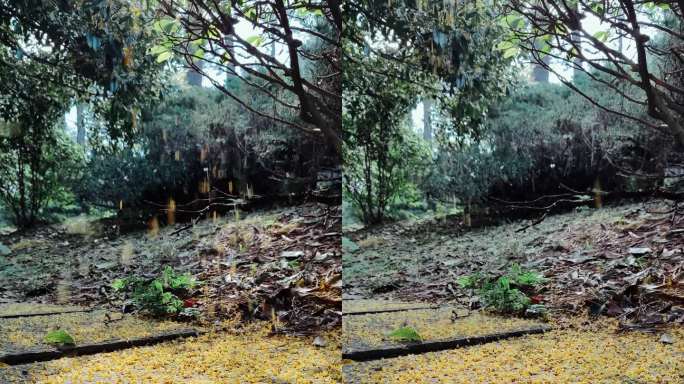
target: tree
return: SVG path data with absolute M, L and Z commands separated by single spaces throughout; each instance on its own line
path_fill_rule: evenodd
M 115 141 L 123 138 L 130 141 L 135 134 L 140 108 L 159 96 L 159 64 L 148 54 L 150 33 L 144 27 L 148 16 L 141 4 L 122 0 L 93 0 L 81 2 L 58 1 L 0 1 L 0 84 L 0 126 L 4 132 L 0 140 L 0 199 L 12 211 L 17 226 L 26 227 L 38 221 L 43 210 L 49 202 L 63 195 L 69 178 L 78 176 L 77 168 L 83 160 L 63 134 L 60 118 L 74 101 L 90 103 L 95 113 L 106 123 L 108 139 Z
M 90 0 L 81 2 L 40 0 L 36 1 L 14 1 L 0 0 L 0 48 L 7 52 L 0 63 L 0 70 L 20 74 L 29 64 L 34 68 L 42 68 L 31 73 L 51 89 L 60 88 L 71 92 L 70 101 L 78 98 L 79 102 L 90 103 L 95 113 L 107 122 L 110 139 L 133 138 L 141 108 L 157 98 L 161 87 L 160 66 L 150 54 L 151 33 L 148 26 L 152 11 L 139 2 L 123 0 Z M 0 89 L 0 94 L 12 97 Z
M 497 98 L 505 94 L 509 86 L 511 76 L 508 66 L 511 60 L 496 49 L 505 29 L 496 20 L 498 4 L 494 1 L 465 2 L 461 3 L 436 0 L 415 1 L 403 0 L 389 2 L 376 0 L 367 2 L 349 2 L 346 6 L 345 42 L 367 57 L 400 65 L 403 69 L 383 74 L 391 82 L 390 75 L 417 85 L 415 97 L 433 98 L 435 107 L 449 114 L 455 124 L 448 125 L 449 130 L 435 128 L 435 137 L 443 141 L 459 141 L 465 137 L 475 137 L 481 133 L 488 108 Z M 371 67 L 359 67 L 361 72 L 382 75 L 383 66 Z M 359 61 L 346 49 L 344 60 L 348 62 Z
M 369 63 L 362 64 L 382 69 L 382 75 L 371 73 L 364 76 L 357 76 L 356 70 L 347 70 L 344 74 L 345 94 L 343 115 L 344 121 L 344 184 L 345 192 L 351 199 L 352 203 L 360 212 L 364 222 L 373 224 L 382 222 L 386 217 L 386 211 L 402 192 L 409 180 L 409 176 L 416 173 L 412 167 L 428 157 L 416 135 L 412 134 L 406 125 L 408 113 L 415 104 L 415 87 L 412 83 L 395 78 L 391 83 L 385 75 L 397 68 L 386 62 L 376 61 L 375 64 Z
M 82 159 L 69 140 L 64 137 L 62 129 L 55 129 L 55 125 L 61 122 L 59 116 L 64 113 L 68 93 L 58 87 L 49 87 L 39 79 L 41 68 L 28 63 L 23 65 L 20 73 L 0 71 L 0 81 L 3 85 L 3 92 L 13 94 L 13 99 L 0 97 L 0 181 L 0 202 L 10 210 L 15 224 L 19 227 L 27 227 L 36 223 L 44 207 L 52 200 L 58 200 L 63 192 L 63 187 L 68 184 L 67 179 L 77 177 L 79 165 Z M 0 50 L 0 60 L 5 58 Z
M 184 2 L 161 0 L 158 5 L 164 16 L 157 24 L 161 44 L 154 50 L 160 61 L 168 60 L 174 55 L 181 56 L 186 65 L 210 80 L 214 86 L 256 114 L 296 128 L 313 135 L 322 136 L 338 154 L 341 149 L 341 95 L 339 83 L 341 78 L 340 49 L 340 37 L 342 22 L 340 1 L 335 0 L 302 2 L 293 0 L 241 1 L 217 1 L 191 0 Z M 211 72 L 210 67 L 239 80 L 277 101 L 277 111 L 269 112 L 261 110 L 228 87 Z M 250 25 L 256 33 L 251 36 L 243 36 L 235 30 L 239 23 Z M 309 41 L 319 41 L 318 49 L 311 51 Z M 282 54 L 267 48 L 272 46 L 283 48 Z
M 564 84 L 576 91 L 600 108 L 637 121 L 646 126 L 673 136 L 679 144 L 684 145 L 684 85 L 680 73 L 684 62 L 682 22 L 684 18 L 684 3 L 680 1 L 637 2 L 632 0 L 614 0 L 608 1 L 586 0 L 559 1 L 553 0 L 537 0 L 533 1 L 513 0 L 508 3 L 504 20 L 511 32 L 507 40 L 499 47 L 513 55 L 518 48 L 527 53 L 540 66 L 556 74 Z M 623 98 L 628 105 L 620 109 L 612 108 L 583 92 L 568 78 L 548 64 L 549 58 L 565 63 L 575 71 L 589 77 L 599 86 L 608 88 Z M 590 32 L 586 18 L 593 18 L 600 21 L 601 31 Z M 665 68 L 660 65 L 665 61 L 678 62 L 678 67 Z M 638 111 L 646 109 L 651 119 L 640 118 Z M 635 98 L 630 95 L 633 88 L 640 91 Z M 632 48 L 633 52 L 621 49 L 623 45 Z

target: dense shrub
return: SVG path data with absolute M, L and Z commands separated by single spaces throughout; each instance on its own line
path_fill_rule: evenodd
M 439 196 L 455 196 L 466 202 L 479 200 L 486 196 L 496 196 L 513 200 L 531 199 L 537 196 L 574 190 L 587 191 L 599 185 L 603 190 L 626 190 L 635 187 L 630 172 L 651 174 L 662 170 L 669 147 L 662 137 L 645 130 L 637 123 L 606 112 L 592 105 L 581 96 L 564 86 L 551 84 L 531 84 L 516 92 L 504 103 L 493 108 L 488 121 L 486 133 L 481 140 L 467 142 L 456 148 L 442 148 L 426 183 L 429 192 Z M 619 108 L 620 99 L 610 94 L 601 95 L 601 90 L 592 88 L 580 79 L 576 79 L 577 85 L 607 105 Z
M 254 115 L 217 90 L 193 87 L 178 89 L 170 94 L 158 106 L 142 112 L 138 137 L 132 146 L 109 142 L 103 139 L 104 135 L 95 136 L 89 163 L 89 172 L 79 193 L 83 201 L 118 208 L 120 201 L 125 206 L 137 208 L 149 207 L 149 202 L 164 202 L 171 197 L 180 204 L 216 193 L 224 193 L 236 196 L 254 194 L 276 196 L 300 195 L 315 184 L 317 170 L 335 163 L 311 138 L 299 132 Z M 273 108 L 272 100 L 264 99 L 264 108 Z

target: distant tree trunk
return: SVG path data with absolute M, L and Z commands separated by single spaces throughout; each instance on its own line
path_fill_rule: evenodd
M 193 68 L 188 68 L 186 75 L 186 80 L 188 85 L 196 87 L 202 87 L 202 82 L 203 77 L 200 72 Z M 203 66 L 203 61 L 195 61 L 193 64 L 201 70 Z
M 188 85 L 195 87 L 202 87 L 202 80 L 203 76 L 201 72 L 203 67 L 204 61 L 200 59 L 195 59 L 191 57 L 186 57 L 186 61 L 189 61 L 189 65 L 186 74 L 186 81 Z M 196 4 L 191 4 L 189 11 L 191 11 L 196 14 L 198 14 L 198 8 Z M 192 28 L 193 34 L 198 35 L 201 33 L 201 26 L 198 30 L 198 27 Z M 196 48 L 191 52 L 192 56 L 196 54 L 197 48 Z M 190 18 L 195 22 L 198 20 L 194 17 Z
M 432 143 L 433 136 L 432 131 L 432 122 L 431 118 L 432 104 L 432 99 L 426 98 L 423 102 L 423 107 L 424 111 L 423 118 L 423 139 L 428 142 Z
M 549 83 L 549 72 L 546 68 L 539 64 L 534 63 L 533 66 L 533 71 L 532 76 L 534 81 L 538 83 Z M 548 65 L 550 61 L 550 56 L 543 57 L 543 62 Z
M 578 30 L 573 30 L 571 33 L 571 39 L 575 45 L 578 53 L 581 51 L 581 36 L 579 30 L 581 30 L 581 26 Z M 578 75 L 582 72 L 582 61 L 579 57 L 575 57 L 572 62 L 573 62 L 573 79 L 576 79 Z M 575 16 L 577 20 L 578 25 L 581 25 L 581 18 L 580 4 L 578 1 L 575 6 Z
M 549 83 L 549 71 L 542 64 L 538 63 L 533 63 L 533 70 L 532 77 L 534 82 L 541 83 Z M 548 65 L 550 62 L 550 56 L 546 55 L 542 60 L 543 64 Z M 535 42 L 535 48 L 540 48 L 540 44 Z
M 464 207 L 464 226 L 467 227 L 471 227 L 472 225 L 472 219 L 471 215 L 472 207 L 471 200 L 472 199 L 468 198 Z
M 85 146 L 86 138 L 85 122 L 84 115 L 84 111 L 85 107 L 83 103 L 79 103 L 76 108 L 77 117 L 76 121 L 77 127 L 77 133 L 76 140 L 77 144 L 81 146 Z

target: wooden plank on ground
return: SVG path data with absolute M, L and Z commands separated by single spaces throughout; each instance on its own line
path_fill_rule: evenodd
M 429 341 L 382 347 L 374 349 L 356 350 L 349 350 L 343 351 L 342 358 L 357 361 L 364 361 L 396 357 L 405 355 L 439 351 L 487 343 L 510 338 L 515 337 L 532 334 L 538 334 L 550 331 L 553 328 L 545 326 L 539 326 L 530 328 L 479 336 Z
M 58 359 L 64 357 L 88 355 L 106 352 L 110 352 L 135 347 L 152 345 L 181 338 L 196 337 L 201 333 L 194 329 L 181 329 L 157 334 L 151 336 L 127 340 L 117 340 L 97 343 L 78 345 L 72 347 L 57 349 L 43 349 L 4 354 L 0 356 L 0 362 L 10 365 L 17 365 Z
M 360 315 L 371 314 L 382 313 L 399 312 L 417 310 L 435 309 L 439 309 L 441 307 L 438 305 L 429 305 L 431 306 L 426 306 L 408 307 L 404 308 L 382 309 L 373 310 L 357 311 L 343 312 L 343 316 L 348 315 Z
M 26 313 L 20 314 L 0 315 L 0 319 L 8 319 L 26 317 L 47 316 L 64 314 L 77 313 L 82 313 L 91 312 L 95 310 L 95 308 L 85 308 L 83 309 L 78 309 L 57 311 L 43 312 Z

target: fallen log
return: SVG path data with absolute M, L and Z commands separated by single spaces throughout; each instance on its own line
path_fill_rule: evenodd
M 389 346 L 376 349 L 358 350 L 347 350 L 342 352 L 342 358 L 357 361 L 364 361 L 403 356 L 413 354 L 419 354 L 429 352 L 434 352 L 463 347 L 477 345 L 520 336 L 532 334 L 540 334 L 552 330 L 552 327 L 541 326 L 532 328 L 480 336 L 431 341 L 418 342 Z
M 58 359 L 64 357 L 68 357 L 89 355 L 126 349 L 135 347 L 152 345 L 181 338 L 193 337 L 197 337 L 201 332 L 194 329 L 182 329 L 163 333 L 146 337 L 128 340 L 116 340 L 90 344 L 79 345 L 68 347 L 45 349 L 39 349 L 12 353 L 8 353 L 0 355 L 0 362 L 10 365 L 17 365 Z

